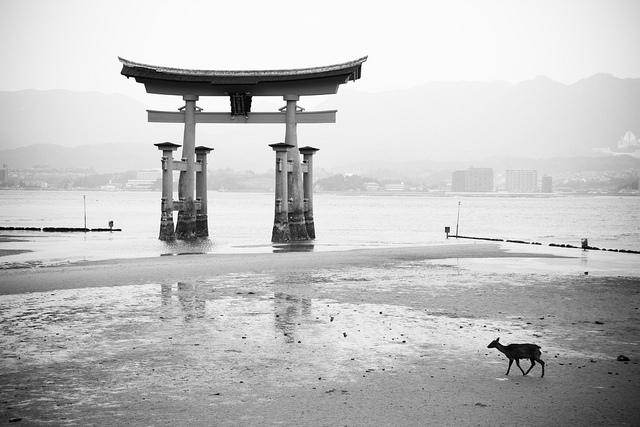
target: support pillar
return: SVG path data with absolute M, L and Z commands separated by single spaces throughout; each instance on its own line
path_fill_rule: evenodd
M 289 229 L 291 234 L 291 240 L 296 241 L 309 240 L 305 222 L 302 171 L 299 152 L 297 142 L 297 127 L 296 116 L 297 102 L 300 96 L 294 95 L 285 95 L 284 99 L 286 102 L 286 111 L 285 118 L 286 122 L 285 143 L 293 147 L 287 152 L 287 159 L 292 163 L 292 169 L 289 175 L 288 182 L 288 192 L 290 204 L 288 216 Z
M 208 229 L 207 200 L 207 155 L 214 149 L 204 146 L 199 146 L 195 148 L 196 162 L 201 165 L 200 171 L 196 171 L 196 198 L 200 203 L 200 208 L 196 214 L 196 236 L 199 238 L 205 238 L 209 236 Z
M 303 155 L 303 162 L 306 166 L 306 171 L 303 171 L 304 208 L 304 215 L 306 228 L 309 239 L 315 239 L 315 232 L 313 212 L 313 156 L 319 149 L 309 146 L 299 148 L 299 152 Z
M 274 223 L 272 233 L 272 242 L 277 243 L 283 243 L 291 240 L 291 236 L 289 224 L 288 181 L 287 183 L 288 170 L 287 153 L 289 149 L 294 148 L 290 145 L 285 143 L 269 144 L 276 153 L 275 174 L 275 204 Z
M 195 123 L 196 103 L 198 96 L 190 95 L 186 95 L 182 98 L 185 100 L 184 113 L 184 132 L 182 158 L 186 165 L 186 170 L 180 172 L 179 189 L 179 199 L 182 203 L 182 209 L 178 213 L 178 217 L 176 227 L 176 238 L 186 240 L 194 240 L 196 237 L 196 217 L 194 192 L 195 184 Z
M 159 240 L 167 241 L 171 241 L 175 239 L 174 225 L 173 220 L 173 153 L 180 145 L 167 142 L 154 144 L 163 153 L 162 162 L 162 188 L 161 211 L 161 220 L 159 236 Z

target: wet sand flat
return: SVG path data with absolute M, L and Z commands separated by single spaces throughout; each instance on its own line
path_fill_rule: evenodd
M 354 266 L 377 265 L 408 260 L 477 257 L 481 258 L 498 257 L 551 257 L 555 255 L 510 251 L 505 250 L 496 244 L 449 244 L 449 245 L 368 249 L 328 252 L 292 252 L 270 253 L 191 255 L 169 256 L 146 258 L 96 261 L 49 267 L 8 269 L 0 271 L 0 294 L 101 286 L 114 286 L 163 281 L 167 282 L 203 278 L 221 274 L 269 271 L 273 272 L 294 271 L 345 266 Z
M 5 256 L 15 255 L 31 252 L 27 250 L 5 249 L 0 249 L 0 257 Z
M 440 247 L 322 253 L 303 253 L 172 257 L 164 259 L 132 260 L 3 272 L 0 302 L 0 423 L 19 418 L 24 424 L 255 425 L 634 425 L 640 414 L 637 353 L 640 336 L 640 277 L 636 275 L 583 274 L 585 261 L 578 258 L 547 258 L 541 253 L 517 253 L 492 245 L 452 245 Z M 534 342 L 541 345 L 547 368 L 543 379 L 538 365 L 524 378 L 515 365 L 506 377 L 507 359 L 486 345 L 499 335 L 502 342 Z M 631 358 L 627 363 L 615 360 L 620 353 Z

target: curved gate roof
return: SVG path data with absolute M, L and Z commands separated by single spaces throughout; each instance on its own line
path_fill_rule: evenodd
M 308 95 L 332 94 L 337 92 L 339 85 L 360 78 L 362 64 L 367 60 L 366 56 L 356 60 L 334 65 L 296 69 L 268 70 L 200 70 L 175 68 L 138 63 L 118 57 L 123 66 L 121 74 L 127 77 L 133 77 L 138 82 L 144 84 L 147 92 L 160 94 L 183 95 L 224 96 L 236 93 L 259 96 Z

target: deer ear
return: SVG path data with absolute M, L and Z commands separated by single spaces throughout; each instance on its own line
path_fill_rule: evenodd
M 494 341 L 498 342 L 500 338 L 499 337 L 495 339 L 497 340 Z

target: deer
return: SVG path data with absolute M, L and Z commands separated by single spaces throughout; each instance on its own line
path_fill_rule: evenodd
M 512 364 L 515 360 L 517 366 L 522 372 L 524 377 L 528 374 L 534 366 L 536 361 L 541 364 L 542 370 L 541 378 L 544 377 L 544 372 L 545 362 L 540 359 L 541 354 L 539 345 L 534 344 L 510 344 L 505 346 L 499 343 L 499 338 L 497 338 L 489 344 L 486 348 L 495 348 L 507 356 L 509 362 L 508 369 L 505 375 L 509 375 Z M 528 359 L 531 361 L 531 365 L 526 372 L 522 369 L 519 363 L 519 359 Z

